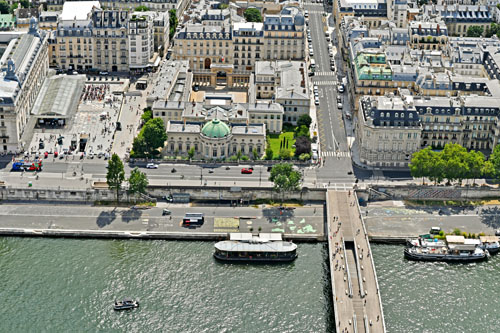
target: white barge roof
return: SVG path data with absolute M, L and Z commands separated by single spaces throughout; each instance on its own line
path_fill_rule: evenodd
M 296 250 L 297 245 L 293 243 L 284 241 L 271 241 L 263 242 L 243 241 L 239 241 L 229 240 L 227 241 L 222 241 L 215 244 L 215 248 L 220 251 L 237 252 L 274 252 L 279 253 L 290 252 Z

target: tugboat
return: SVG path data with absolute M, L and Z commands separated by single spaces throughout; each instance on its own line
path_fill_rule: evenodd
M 230 233 L 230 240 L 219 242 L 215 244 L 215 248 L 214 257 L 218 260 L 228 262 L 252 262 L 263 263 L 286 262 L 291 262 L 297 258 L 296 250 L 298 246 L 291 242 L 283 241 L 281 235 L 277 233 L 262 233 L 258 236 L 254 236 L 250 233 Z
M 115 300 L 114 306 L 114 310 L 119 311 L 124 310 L 128 310 L 139 307 L 139 302 L 137 301 L 133 301 L 133 300 L 129 298 L 125 298 L 121 301 L 117 301 Z
M 465 240 L 463 236 L 450 236 L 446 236 L 446 246 L 413 246 L 405 248 L 404 252 L 405 258 L 410 260 L 425 261 L 432 261 L 455 262 L 460 263 L 481 261 L 489 258 L 489 251 L 481 249 L 477 244 L 471 244 L 473 243 L 466 244 Z

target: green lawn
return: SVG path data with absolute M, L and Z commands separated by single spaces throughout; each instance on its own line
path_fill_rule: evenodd
M 279 156 L 280 146 L 280 142 L 286 137 L 288 141 L 288 148 L 292 153 L 292 157 L 294 154 L 295 150 L 296 149 L 291 147 L 295 144 L 294 133 L 292 132 L 284 132 L 280 134 L 269 134 L 270 140 L 270 145 L 273 151 L 273 158 L 278 158 Z

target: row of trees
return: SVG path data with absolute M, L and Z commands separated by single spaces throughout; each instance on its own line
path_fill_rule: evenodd
M 169 37 L 171 41 L 175 33 L 178 23 L 178 19 L 176 13 L 176 9 L 173 9 L 169 10 Z
M 485 28 L 482 26 L 471 26 L 468 28 L 466 33 L 467 37 L 479 37 L 483 36 L 489 38 L 495 35 L 499 37 L 500 37 L 500 25 L 496 23 L 491 23 L 491 25 Z
M 108 170 L 106 176 L 107 183 L 110 189 L 116 192 L 116 201 L 118 205 L 119 199 L 120 191 L 125 180 L 125 176 L 124 167 L 123 163 L 117 154 L 113 154 L 111 158 L 108 162 Z M 130 194 L 137 194 L 141 193 L 144 194 L 149 183 L 146 174 L 142 172 L 136 167 L 131 172 L 129 177 L 126 181 L 129 183 L 128 192 Z
M 500 146 L 496 147 L 489 160 L 485 160 L 485 156 L 481 152 L 472 150 L 470 151 L 458 144 L 446 144 L 442 151 L 434 151 L 429 147 L 421 150 L 413 154 L 410 165 L 410 169 L 412 176 L 418 178 L 420 177 L 429 179 L 435 183 L 439 183 L 446 179 L 450 182 L 456 181 L 460 182 L 465 179 L 471 179 L 473 180 L 484 177 L 492 177 L 499 174 L 500 168 Z

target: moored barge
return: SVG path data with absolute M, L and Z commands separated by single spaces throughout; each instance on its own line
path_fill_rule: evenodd
M 291 242 L 282 240 L 281 234 L 275 233 L 260 233 L 259 236 L 254 236 L 250 233 L 231 233 L 229 240 L 219 242 L 215 244 L 215 248 L 214 257 L 220 261 L 231 262 L 255 262 L 262 263 L 285 262 L 290 262 L 298 258 L 296 253 L 297 245 Z

